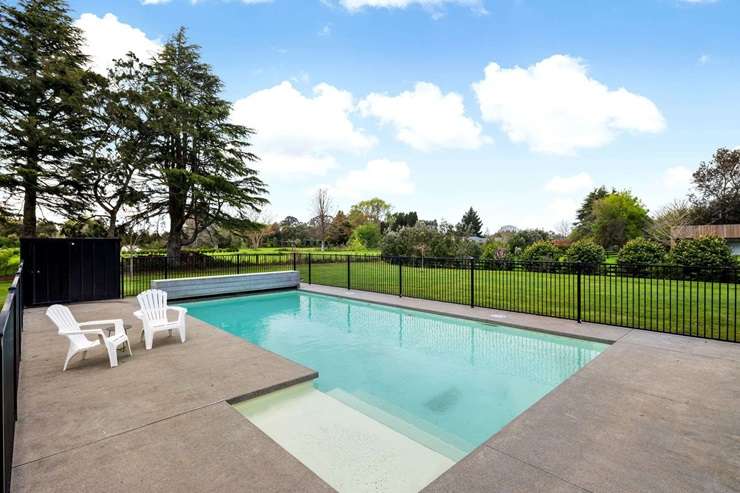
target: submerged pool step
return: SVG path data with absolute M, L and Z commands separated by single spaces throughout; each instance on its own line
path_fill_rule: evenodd
M 388 403 L 378 403 L 376 399 L 361 393 L 358 395 L 347 392 L 336 387 L 326 393 L 375 420 L 399 432 L 417 442 L 447 457 L 456 462 L 465 456 L 466 452 L 451 443 L 453 439 L 444 440 L 440 438 L 443 434 L 440 430 L 426 431 L 433 426 L 427 423 L 417 425 L 411 424 L 410 420 L 404 419 L 404 415 L 397 410 L 395 414 L 387 411 Z
M 387 426 L 333 397 L 316 389 L 309 382 L 233 405 L 237 410 L 339 492 L 417 492 L 454 464 L 454 460 L 430 448 Z

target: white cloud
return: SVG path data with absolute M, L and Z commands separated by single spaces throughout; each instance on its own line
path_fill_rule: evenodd
M 430 9 L 438 9 L 443 7 L 448 4 L 455 4 L 469 7 L 478 13 L 482 14 L 486 13 L 485 9 L 481 0 L 340 0 L 339 2 L 343 7 L 352 12 L 356 12 L 365 8 L 387 8 L 385 9 L 399 8 L 403 9 L 413 5 L 424 7 Z
M 333 185 L 328 188 L 333 196 L 355 200 L 379 195 L 388 196 L 406 195 L 414 192 L 415 187 L 411 179 L 411 172 L 406 162 L 402 161 L 394 161 L 383 159 L 369 161 L 366 167 L 358 170 L 353 170 L 338 178 Z
M 593 189 L 593 181 L 590 175 L 584 172 L 573 176 L 565 177 L 555 176 L 545 184 L 545 190 L 555 193 L 562 194 L 568 194 Z
M 254 152 L 262 158 L 260 168 L 269 176 L 320 175 L 337 165 L 334 153 L 341 152 L 358 154 L 367 151 L 375 145 L 376 139 L 355 126 L 349 117 L 356 109 L 352 94 L 325 83 L 314 86 L 312 95 L 305 96 L 286 80 L 277 86 L 255 92 L 235 102 L 231 117 L 233 121 L 251 127 L 257 132 L 253 139 Z
M 144 5 L 156 5 L 168 3 L 172 0 L 143 0 L 140 2 Z
M 382 124 L 390 124 L 395 128 L 397 139 L 418 150 L 427 151 L 439 149 L 477 149 L 488 140 L 482 133 L 480 125 L 466 116 L 462 96 L 454 92 L 443 94 L 439 87 L 429 82 L 418 82 L 412 91 L 405 91 L 395 97 L 371 92 L 359 105 L 362 116 L 370 116 L 378 118 Z
M 91 57 L 90 65 L 92 69 L 105 75 L 113 60 L 125 56 L 127 52 L 132 52 L 143 61 L 148 61 L 162 49 L 159 40 L 152 40 L 142 31 L 128 24 L 119 21 L 115 15 L 108 13 L 101 18 L 91 13 L 83 13 L 74 24 L 83 31 L 86 41 L 83 48 L 84 52 Z
M 707 64 L 711 59 L 710 55 L 706 54 L 703 54 L 698 58 L 697 62 L 698 64 L 703 65 Z
M 484 120 L 499 124 L 512 141 L 527 143 L 533 151 L 558 154 L 571 154 L 581 148 L 595 148 L 610 143 L 621 131 L 647 132 L 653 133 L 662 131 L 665 126 L 664 118 L 654 103 L 645 97 L 630 92 L 623 88 L 612 90 L 600 82 L 587 76 L 587 67 L 580 61 L 567 55 L 554 55 L 526 68 L 517 67 L 506 69 L 492 62 L 485 68 L 485 79 L 473 84 Z
M 693 171 L 685 166 L 677 166 L 666 169 L 663 176 L 663 182 L 666 187 L 671 190 L 684 191 L 688 190 L 690 188 L 693 178 Z

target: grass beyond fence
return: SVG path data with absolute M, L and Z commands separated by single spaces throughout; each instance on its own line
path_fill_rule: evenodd
M 466 259 L 425 259 L 423 266 L 420 259 L 401 258 L 385 259 L 378 256 L 355 256 L 324 254 L 301 255 L 244 255 L 220 256 L 217 261 L 204 260 L 176 267 L 170 262 L 165 270 L 163 264 L 140 259 L 124 259 L 122 266 L 124 295 L 132 295 L 148 288 L 151 279 L 291 270 L 294 262 L 303 282 L 469 305 L 482 307 L 571 319 L 600 323 L 715 339 L 738 341 L 738 272 L 727 273 L 709 270 L 692 271 L 687 274 L 674 266 L 651 266 L 632 271 L 606 264 L 577 273 L 573 268 L 561 263 L 526 264 L 514 263 L 503 266 L 489 266 L 481 262 L 471 262 Z

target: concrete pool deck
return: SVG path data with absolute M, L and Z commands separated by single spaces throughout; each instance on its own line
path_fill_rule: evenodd
M 129 332 L 135 358 L 121 357 L 119 368 L 109 370 L 104 350 L 93 351 L 85 362 L 75 359 L 66 373 L 60 372 L 67 346 L 40 309 L 26 310 L 12 488 L 19 491 L 332 491 L 324 482 L 228 405 L 226 401 L 248 394 L 257 394 L 316 377 L 312 371 L 190 317 L 187 343 L 161 335 L 156 338 L 153 351 L 145 351 L 139 341 L 140 325 L 133 319 L 134 299 L 72 305 L 78 320 L 121 318 L 135 327 Z M 611 342 L 612 346 L 428 486 L 429 491 L 740 491 L 740 345 L 541 317 L 334 288 L 303 285 L 304 290 L 518 326 Z

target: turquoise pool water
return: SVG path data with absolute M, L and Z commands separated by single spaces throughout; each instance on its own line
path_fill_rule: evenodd
M 550 335 L 524 330 L 297 291 L 291 291 L 183 304 L 192 316 L 320 372 L 316 388 L 377 419 L 405 433 L 409 427 L 433 436 L 463 453 L 468 453 L 604 350 L 604 344 Z

